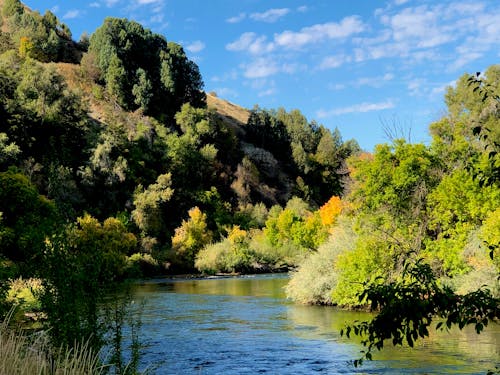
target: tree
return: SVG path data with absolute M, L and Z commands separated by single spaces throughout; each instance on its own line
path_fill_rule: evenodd
M 15 170 L 0 172 L 0 212 L 2 212 L 2 228 L 0 238 L 0 255 L 24 265 L 28 274 L 33 271 L 43 251 L 45 237 L 54 232 L 57 216 L 54 204 L 45 197 L 39 194 L 35 186 L 23 175 Z
M 88 214 L 77 219 L 77 224 L 68 226 L 60 233 L 52 236 L 46 240 L 46 245 L 39 274 L 44 282 L 40 297 L 44 311 L 48 314 L 49 333 L 55 347 L 72 347 L 77 343 L 88 341 L 92 348 L 98 350 L 102 345 L 103 319 L 99 318 L 99 304 L 103 303 L 106 292 L 112 291 L 123 275 L 126 262 L 125 255 L 133 252 L 137 242 L 135 236 L 127 231 L 124 225 L 117 218 L 108 218 L 102 224 Z
M 153 33 L 136 22 L 114 18 L 106 18 L 102 26 L 97 29 L 91 36 L 88 52 L 95 57 L 95 61 L 101 72 L 101 78 L 106 84 L 108 91 L 118 96 L 120 105 L 126 109 L 135 109 L 147 103 L 147 113 L 152 115 L 172 126 L 174 117 L 184 103 L 189 103 L 195 107 L 205 106 L 205 95 L 202 90 L 203 83 L 197 66 L 187 58 L 182 48 L 177 43 L 167 42 L 163 36 Z
M 117 54 L 113 54 L 110 59 L 108 68 L 105 75 L 106 87 L 108 92 L 117 99 L 118 104 L 122 105 L 126 108 L 128 104 L 127 99 L 127 93 L 125 88 L 127 79 L 127 73 L 124 66 L 122 62 L 118 57 Z
M 207 217 L 197 206 L 188 211 L 189 219 L 187 220 L 183 220 L 181 226 L 176 229 L 173 237 L 172 238 L 172 250 L 174 254 L 184 267 L 190 269 L 194 269 L 194 262 L 197 254 L 203 247 L 211 242 L 212 238 L 212 232 L 208 230 L 206 222 Z
M 362 342 L 367 348 L 362 358 L 355 361 L 356 365 L 362 363 L 363 359 L 372 359 L 372 350 L 384 348 L 384 340 L 391 339 L 394 345 L 401 345 L 406 342 L 411 347 L 417 339 L 429 336 L 429 330 L 435 318 L 440 317 L 444 322 L 437 323 L 436 328 L 456 326 L 461 329 L 467 325 L 473 325 L 477 333 L 481 332 L 490 321 L 500 319 L 500 299 L 496 297 L 487 289 L 481 288 L 467 294 L 459 294 L 450 288 L 439 283 L 431 266 L 417 257 L 417 261 L 411 257 L 404 262 L 404 271 L 401 279 L 385 282 L 378 280 L 365 284 L 364 290 L 359 297 L 360 302 L 367 302 L 377 313 L 374 319 L 349 326 L 342 332 L 348 336 L 352 333 L 363 336 Z M 476 75 L 462 80 L 454 93 L 472 91 L 472 95 L 465 96 L 466 100 L 450 101 L 454 89 L 449 89 L 447 99 L 452 116 L 465 117 L 470 127 L 470 133 L 484 145 L 487 156 L 489 172 L 479 168 L 468 168 L 481 187 L 498 187 L 499 180 L 498 153 L 499 144 L 496 140 L 495 131 L 490 131 L 484 122 L 495 123 L 498 119 L 498 110 L 499 97 L 497 89 L 498 80 L 491 86 Z M 493 243 L 486 243 L 492 261 L 500 245 L 493 237 Z M 483 223 L 490 226 L 489 218 Z M 485 111 L 484 105 L 492 107 Z M 457 218 L 462 217 L 459 210 Z
M 24 9 L 22 4 L 20 0 L 5 0 L 3 3 L 2 14 L 3 12 L 4 17 L 8 18 L 17 14 L 20 15 L 23 13 Z
M 174 192 L 171 186 L 171 177 L 170 172 L 159 176 L 154 184 L 149 185 L 146 189 L 139 185 L 134 195 L 134 204 L 135 208 L 132 212 L 132 218 L 141 231 L 147 235 L 157 236 L 161 234 L 161 231 L 165 229 L 163 226 L 164 220 L 162 210 L 162 206 L 170 200 Z
M 137 83 L 133 86 L 132 93 L 135 98 L 134 102 L 141 107 L 144 112 L 147 112 L 151 98 L 152 94 L 152 84 L 148 78 L 146 73 L 143 69 L 139 68 L 137 71 Z

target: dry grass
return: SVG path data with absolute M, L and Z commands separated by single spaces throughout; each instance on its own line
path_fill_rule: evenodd
M 247 122 L 251 112 L 244 108 L 222 99 L 212 94 L 207 93 L 207 104 L 208 108 L 215 110 L 223 121 L 235 130 L 236 134 L 240 134 L 244 133 L 243 127 Z
M 93 352 L 86 344 L 76 346 L 70 350 L 62 350 L 53 355 L 49 354 L 51 351 L 46 335 L 39 334 L 28 336 L 21 331 L 11 329 L 8 325 L 9 318 L 0 325 L 0 375 L 34 375 L 41 374 L 68 375 L 74 375 L 103 374 L 105 369 L 100 363 L 98 354 Z

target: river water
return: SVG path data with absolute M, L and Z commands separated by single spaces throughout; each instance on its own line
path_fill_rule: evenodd
M 140 370 L 147 368 L 150 374 L 389 374 L 486 374 L 487 370 L 500 366 L 500 325 L 489 326 L 480 336 L 472 330 L 432 333 L 430 338 L 418 342 L 415 348 L 394 348 L 390 345 L 381 352 L 374 352 L 374 361 L 366 361 L 361 368 L 354 368 L 351 361 L 360 357 L 361 346 L 358 341 L 341 338 L 339 332 L 346 322 L 369 317 L 366 313 L 346 312 L 329 307 L 307 306 L 297 305 L 285 299 L 283 288 L 288 279 L 283 275 L 261 275 L 233 278 L 190 280 L 169 280 L 149 281 L 135 285 L 132 294 L 134 304 L 142 306 L 142 324 L 140 332 L 141 351 Z

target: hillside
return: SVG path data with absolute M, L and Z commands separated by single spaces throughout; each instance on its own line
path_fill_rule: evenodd
M 229 126 L 235 131 L 238 136 L 244 136 L 244 125 L 247 124 L 248 120 L 250 116 L 250 111 L 246 109 L 228 101 L 218 97 L 212 93 L 207 93 L 207 105 L 209 109 L 215 110 L 221 119 Z
M 0 97 L 0 172 L 26 186 L 28 190 L 43 197 L 53 206 L 54 217 L 70 223 L 88 213 L 100 221 L 119 216 L 138 240 L 135 252 L 153 254 L 159 260 L 189 269 L 194 267 L 194 255 L 181 254 L 186 250 L 176 249 L 177 238 L 186 220 L 194 220 L 190 215 L 198 209 L 211 235 L 205 241 L 217 241 L 227 235 L 234 226 L 247 230 L 263 228 L 268 210 L 285 206 L 292 198 L 301 200 L 308 210 L 315 210 L 335 195 L 342 195 L 346 177 L 345 159 L 359 150 L 355 142 L 343 142 L 337 130 L 333 132 L 305 118 L 299 110 L 267 109 L 256 107 L 250 111 L 204 91 L 202 78 L 197 65 L 187 57 L 182 46 L 148 30 L 139 24 L 125 19 L 107 18 L 88 40 L 76 42 L 71 39 L 71 31 L 49 10 L 42 15 L 25 7 L 17 0 L 1 2 L 2 30 L 0 37 L 0 78 L 2 82 Z M 8 253 L 19 261 L 28 261 L 33 251 L 14 241 Z M 5 226 L 15 225 L 19 218 L 13 213 L 16 200 L 12 198 L 12 206 L 0 208 Z

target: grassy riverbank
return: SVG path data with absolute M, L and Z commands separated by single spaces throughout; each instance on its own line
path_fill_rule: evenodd
M 53 350 L 46 335 L 42 333 L 28 335 L 27 333 L 20 330 L 13 329 L 8 326 L 8 319 L 0 325 L 0 374 L 17 375 L 50 374 L 59 375 L 59 374 L 72 375 L 103 374 L 105 369 L 99 359 L 99 354 L 94 352 L 85 344 L 77 344 L 73 348 L 65 350 Z

